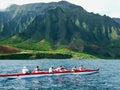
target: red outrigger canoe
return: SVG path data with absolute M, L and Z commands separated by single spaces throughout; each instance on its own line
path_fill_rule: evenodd
M 75 74 L 84 75 L 88 75 L 96 73 L 100 72 L 99 71 L 99 69 L 92 70 L 90 69 L 85 69 L 83 70 L 76 70 L 74 71 L 70 70 L 66 70 L 62 72 L 58 71 L 55 71 L 51 73 L 48 71 L 40 71 L 36 73 L 34 72 L 29 73 L 25 74 L 21 73 L 7 74 L 0 74 L 0 77 L 4 77 L 13 78 L 23 78 L 36 77 L 47 76 L 60 75 L 70 75 Z

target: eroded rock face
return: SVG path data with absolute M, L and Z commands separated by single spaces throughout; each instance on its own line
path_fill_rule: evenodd
M 14 53 L 21 51 L 17 48 L 9 46 L 0 46 L 0 54 L 1 54 Z

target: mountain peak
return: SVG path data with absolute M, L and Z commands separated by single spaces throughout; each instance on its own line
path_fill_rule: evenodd
M 120 26 L 120 18 L 113 18 L 113 20 L 115 20 Z
M 57 3 L 66 4 L 72 4 L 66 1 L 62 1 L 64 0 L 60 1 Z

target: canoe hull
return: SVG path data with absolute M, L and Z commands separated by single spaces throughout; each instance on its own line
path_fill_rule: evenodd
M 21 73 L 11 74 L 0 74 L 0 77 L 15 78 L 28 78 L 37 77 L 48 76 L 52 76 L 56 75 L 54 76 L 61 75 L 72 75 L 76 74 L 83 75 L 89 75 L 94 74 L 99 72 L 99 69 L 94 70 L 90 70 L 86 69 L 87 70 L 81 70 L 75 71 L 67 70 L 63 72 L 60 72 L 56 71 L 52 73 L 50 73 L 47 71 L 41 71 L 37 73 L 33 72 L 25 74 Z

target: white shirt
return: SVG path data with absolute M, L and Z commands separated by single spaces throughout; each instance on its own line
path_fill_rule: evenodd
M 51 66 L 49 69 L 49 72 L 53 72 L 53 68 Z
M 38 71 L 39 73 L 38 68 L 35 68 L 34 72 L 38 73 Z
M 82 70 L 84 68 L 80 66 L 79 69 L 80 70 Z
M 23 68 L 22 71 L 22 73 L 26 74 L 27 73 L 30 71 L 26 68 Z
M 66 70 L 62 67 L 58 67 L 56 70 L 60 72 L 62 72 Z

